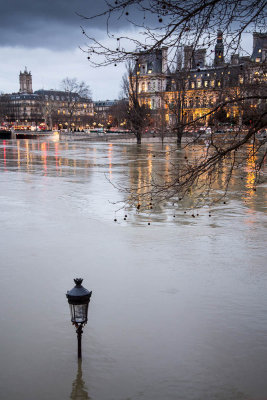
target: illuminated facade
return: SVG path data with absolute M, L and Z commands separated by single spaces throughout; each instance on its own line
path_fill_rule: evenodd
M 261 90 L 260 87 L 264 84 L 266 89 L 266 73 L 265 69 L 267 50 L 267 34 L 253 33 L 253 51 L 251 57 L 241 57 L 237 54 L 232 54 L 230 62 L 225 62 L 224 53 L 223 35 L 220 30 L 217 35 L 217 43 L 215 44 L 213 66 L 207 66 L 205 58 L 206 54 L 206 49 L 198 49 L 194 50 L 192 46 L 185 46 L 183 56 L 178 59 L 175 73 L 170 73 L 167 62 L 167 48 L 160 49 L 149 55 L 141 55 L 137 61 L 136 72 L 136 78 L 138 82 L 139 103 L 148 105 L 154 115 L 158 114 L 160 110 L 164 110 L 167 125 L 172 125 L 177 118 L 177 112 L 183 112 L 183 122 L 189 122 L 208 114 L 220 102 L 230 100 L 239 95 L 250 94 L 251 89 Z M 241 109 L 234 102 L 226 108 L 226 118 L 240 120 Z M 210 120 L 210 115 L 198 122 L 207 124 Z M 252 85 L 258 81 L 258 88 Z

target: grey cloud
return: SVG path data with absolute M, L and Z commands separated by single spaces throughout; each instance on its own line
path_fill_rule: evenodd
M 98 35 L 103 28 L 103 35 L 105 28 L 105 17 L 96 21 L 84 21 L 75 13 L 79 13 L 86 16 L 99 13 L 106 7 L 104 0 L 24 0 L 10 0 L 1 5 L 0 44 L 0 46 L 7 46 L 40 47 L 54 49 L 66 49 L 72 47 L 76 47 L 82 44 L 83 40 L 80 27 L 82 25 L 91 30 L 97 29 Z

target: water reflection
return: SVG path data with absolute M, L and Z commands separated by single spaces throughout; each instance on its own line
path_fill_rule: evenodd
M 73 382 L 72 387 L 72 391 L 70 397 L 71 400 L 90 400 L 85 383 L 82 377 L 82 361 L 80 360 L 78 360 L 78 366 L 76 379 Z
M 76 145 L 72 143 L 70 147 L 67 142 L 33 140 L 25 139 L 26 140 L 8 141 L 0 142 L 0 169 L 10 171 L 19 170 L 22 172 L 43 174 L 45 176 L 65 176 L 70 174 L 71 171 L 74 176 L 79 171 L 86 175 L 90 171 L 90 167 L 94 166 L 96 162 L 95 153 L 95 149 L 90 148 L 89 154 L 87 154 L 85 146 L 81 146 L 77 149 Z
M 250 168 L 236 171 L 229 195 L 232 201 L 213 210 L 211 219 L 206 209 L 200 210 L 197 218 L 177 207 L 177 213 L 173 213 L 170 204 L 149 210 L 149 214 L 117 212 L 117 223 L 113 223 L 114 206 L 110 201 L 123 201 L 126 196 L 115 189 L 106 178 L 112 167 L 112 182 L 130 186 L 137 183 L 142 192 L 142 182 L 147 182 L 155 176 L 171 177 L 172 168 L 187 157 L 195 157 L 203 151 L 203 147 L 174 151 L 171 143 L 163 147 L 159 144 L 148 145 L 95 143 L 88 142 L 10 141 L 0 142 L 1 269 L 0 300 L 5 306 L 0 314 L 0 320 L 7 328 L 1 332 L 1 372 L 0 393 L 3 400 L 36 399 L 40 400 L 77 399 L 116 400 L 120 399 L 167 400 L 179 398 L 185 400 L 208 399 L 261 399 L 267 392 L 266 378 L 267 370 L 266 306 L 267 302 L 266 241 L 266 188 L 259 188 L 245 201 L 241 196 L 251 189 L 246 188 Z M 68 321 L 67 309 L 62 294 L 75 274 L 87 277 L 98 294 L 95 312 L 91 313 L 93 327 L 90 338 L 90 375 L 84 364 L 73 367 L 68 361 L 74 355 L 69 345 L 73 332 L 62 336 L 62 329 Z M 226 181 L 223 163 L 216 177 L 216 191 Z M 42 292 L 51 294 L 54 313 L 49 313 L 49 304 L 40 297 L 40 281 Z M 54 276 L 60 277 L 54 284 Z M 37 323 L 32 326 L 33 317 Z M 151 220 L 151 227 L 146 223 Z
M 156 146 L 149 145 L 145 147 L 137 149 L 133 147 L 129 147 L 129 157 L 136 157 L 135 162 L 129 163 L 129 181 L 128 200 L 132 205 L 145 212 L 150 209 L 151 195 L 156 183 L 157 185 L 157 198 L 162 200 L 162 204 L 158 204 L 153 208 L 153 212 L 163 212 L 170 207 L 173 202 L 176 207 L 191 209 L 207 204 L 213 205 L 220 200 L 226 195 L 226 187 L 228 191 L 227 195 L 229 200 L 236 199 L 240 200 L 240 193 L 245 204 L 247 200 L 253 201 L 257 201 L 257 196 L 255 196 L 255 185 L 257 162 L 257 158 L 253 152 L 252 145 L 248 145 L 237 154 L 229 154 L 225 159 L 221 161 L 211 175 L 207 172 L 199 176 L 197 185 L 188 189 L 186 195 L 186 201 L 179 202 L 176 191 L 176 181 L 178 171 L 183 169 L 185 165 L 193 165 L 201 160 L 205 159 L 207 150 L 201 145 L 196 145 L 190 148 L 186 147 L 178 150 L 175 146 L 168 144 L 161 148 Z M 165 190 L 162 190 L 165 184 L 169 186 L 168 196 L 172 201 L 168 201 Z M 263 163 L 263 172 L 266 165 Z
M 202 145 L 197 145 L 180 149 L 171 143 L 161 145 L 156 143 L 144 144 L 140 146 L 115 143 L 64 142 L 52 140 L 27 140 L 6 141 L 0 142 L 0 170 L 7 171 L 18 171 L 50 177 L 72 177 L 75 182 L 85 182 L 84 178 L 93 177 L 95 173 L 104 172 L 106 177 L 117 187 L 123 188 L 117 195 L 118 202 L 131 204 L 130 208 L 138 213 L 141 220 L 148 217 L 157 220 L 165 221 L 170 213 L 172 221 L 174 215 L 187 209 L 193 210 L 196 205 L 196 201 L 206 203 L 206 194 L 200 190 L 190 189 L 187 194 L 187 199 L 182 201 L 176 196 L 169 201 L 164 196 L 162 202 L 155 202 L 151 195 L 150 190 L 154 184 L 167 184 L 171 186 L 178 169 L 183 167 L 187 162 L 193 163 L 206 156 L 207 148 Z M 254 187 L 256 160 L 252 147 L 248 145 L 244 151 L 247 155 L 247 163 L 244 167 L 234 170 L 228 193 L 229 200 L 240 200 L 247 206 L 255 209 L 257 202 L 263 204 L 261 196 L 266 196 L 264 190 L 257 189 L 257 196 Z M 212 204 L 224 194 L 224 189 L 228 182 L 229 166 L 236 156 L 229 155 L 227 159 L 221 162 L 213 176 L 213 190 L 209 194 Z M 203 188 L 207 176 L 203 175 L 199 180 L 199 186 Z M 172 191 L 175 195 L 175 185 Z M 108 200 L 113 201 L 114 196 Z M 94 190 L 97 184 L 95 180 Z

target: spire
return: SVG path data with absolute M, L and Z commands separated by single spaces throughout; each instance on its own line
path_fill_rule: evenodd
M 215 46 L 215 51 L 214 66 L 224 65 L 224 52 L 223 37 L 223 33 L 220 29 L 217 34 L 217 43 Z

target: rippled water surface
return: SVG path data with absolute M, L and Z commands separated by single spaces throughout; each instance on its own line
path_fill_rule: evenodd
M 58 400 L 65 399 L 118 400 L 220 400 L 267 399 L 267 337 L 266 186 L 262 185 L 255 192 L 252 187 L 253 173 L 248 162 L 246 170 L 237 173 L 226 204 L 200 209 L 198 218 L 192 218 L 192 211 L 185 213 L 186 203 L 179 208 L 170 204 L 142 213 L 122 208 L 125 195 L 114 187 L 120 184 L 132 187 L 158 171 L 168 178 L 171 166 L 170 145 L 124 143 L 61 142 L 49 139 L 43 140 L 0 141 L 0 227 L 1 231 L 0 330 L 0 397 L 4 400 Z M 73 287 L 73 277 L 84 277 L 84 286 L 93 291 L 89 312 L 89 320 L 83 335 L 83 362 L 79 366 L 76 359 L 76 334 L 71 324 L 65 292 Z

